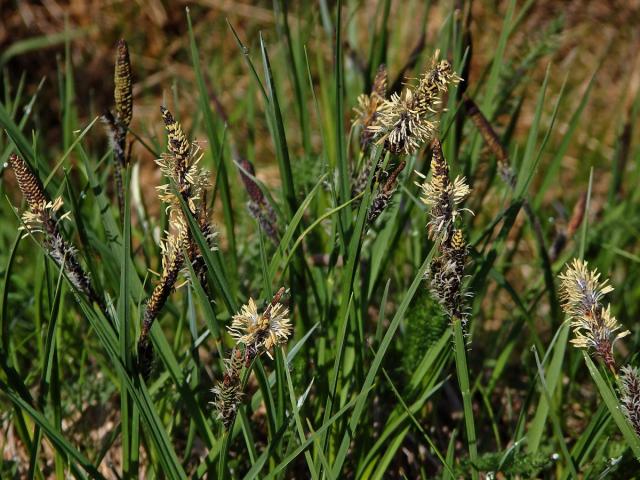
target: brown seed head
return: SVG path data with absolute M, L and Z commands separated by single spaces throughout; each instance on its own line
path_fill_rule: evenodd
M 132 116 L 133 107 L 132 86 L 132 75 L 128 47 L 125 39 L 120 39 L 117 45 L 117 49 L 114 80 L 115 86 L 114 95 L 116 114 L 119 124 L 125 128 L 129 126 Z
M 32 211 L 36 212 L 42 209 L 47 204 L 48 200 L 41 182 L 24 160 L 24 159 L 16 154 L 11 154 L 9 158 L 9 162 L 14 171 L 20 189 L 28 204 Z
M 161 107 L 161 112 L 168 136 L 168 147 L 171 153 L 177 156 L 177 157 L 187 159 L 191 150 L 191 146 L 179 122 L 176 121 L 170 111 L 166 107 Z

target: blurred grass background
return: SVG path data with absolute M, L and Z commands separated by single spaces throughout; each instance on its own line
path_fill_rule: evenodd
M 277 10 L 271 2 L 202 1 L 66 2 L 3 1 L 1 6 L 0 63 L 5 104 L 19 119 L 25 102 L 12 102 L 17 90 L 25 100 L 39 92 L 29 114 L 28 130 L 38 132 L 37 142 L 51 160 L 60 157 L 71 144 L 71 132 L 82 128 L 113 104 L 113 60 L 115 43 L 120 37 L 128 40 L 134 74 L 134 114 L 131 129 L 147 143 L 135 142 L 133 148 L 144 203 L 151 218 L 162 216 L 154 187 L 162 182 L 152 152 L 164 151 L 159 105 L 168 103 L 194 138 L 206 138 L 191 54 L 185 8 L 189 6 L 211 105 L 216 96 L 228 114 L 228 131 L 243 156 L 256 163 L 257 177 L 275 190 L 281 185 L 275 147 L 262 111 L 264 106 L 227 22 L 235 28 L 257 65 L 260 57 L 259 32 L 263 35 L 275 73 L 278 94 L 300 200 L 319 179 L 321 160 L 336 154 L 323 138 L 333 127 L 326 116 L 318 118 L 307 81 L 302 88 L 308 123 L 307 139 L 299 115 L 300 106 L 288 62 L 287 44 L 281 40 Z M 551 126 L 556 100 L 562 102 L 530 190 L 549 243 L 567 225 L 574 205 L 586 194 L 591 166 L 594 180 L 588 219 L 593 231 L 586 257 L 594 257 L 619 288 L 616 298 L 619 317 L 630 326 L 638 314 L 638 215 L 630 215 L 631 203 L 640 152 L 634 112 L 640 88 L 640 0 L 572 0 L 564 2 L 542 0 L 526 3 L 526 13 L 508 39 L 492 123 L 522 152 L 533 124 L 543 133 Z M 512 288 L 530 301 L 541 281 L 534 236 L 523 232 L 527 220 L 521 212 L 505 243 L 509 256 L 500 264 L 507 283 L 495 276 L 474 306 L 474 324 L 487 344 L 474 345 L 473 354 L 483 359 L 514 313 Z M 71 397 L 61 426 L 76 443 L 101 442 L 118 425 L 118 401 L 108 373 L 103 373 L 81 343 L 90 335 L 83 331 L 61 364 L 75 380 L 91 372 L 92 380 L 64 386 L 63 394 Z M 431 47 L 444 41 L 443 27 L 450 15 L 463 17 L 466 3 L 454 1 L 432 2 L 394 0 L 389 3 L 388 48 L 384 55 L 393 81 L 422 42 L 430 47 L 420 51 L 419 67 L 431 57 Z M 288 13 L 292 37 L 296 39 L 298 62 L 305 47 L 322 112 L 332 109 L 329 85 L 333 71 L 332 2 L 290 2 Z M 346 88 L 345 113 L 356 103 L 356 96 L 368 87 L 367 61 L 372 45 L 372 25 L 379 25 L 381 1 L 346 1 L 343 13 Z M 486 81 L 509 2 L 474 0 L 466 17 L 471 52 L 465 87 L 472 98 Z M 491 153 L 481 146 L 480 159 L 471 177 L 475 191 L 486 193 L 472 198 L 471 207 L 479 213 L 471 222 L 480 230 L 490 222 L 505 200 L 490 187 L 493 180 Z M 502 427 L 515 423 L 519 406 L 525 405 L 530 378 L 518 370 L 499 372 L 502 384 L 491 396 L 505 418 L 495 420 Z M 238 272 L 241 291 L 255 291 L 260 268 L 254 224 L 246 215 L 239 215 L 236 236 L 251 238 L 253 244 L 240 244 L 233 254 L 243 257 Z M 597 393 L 589 383 L 576 386 L 586 403 L 569 403 L 565 427 L 572 437 L 585 429 Z M 30 462 L 5 413 L 0 438 L 4 458 Z M 0 264 L 4 275 L 18 220 L 4 207 L 6 226 L 0 230 Z M 548 342 L 557 326 L 548 320 L 552 304 L 532 301 L 537 334 Z M 82 141 L 93 151 L 107 151 L 106 139 L 97 127 Z M 24 243 L 15 258 L 16 268 L 39 274 Z M 2 192 L 16 206 L 21 201 L 12 175 L 2 175 Z M 495 385 L 493 356 L 479 368 L 477 381 Z M 25 302 L 30 279 L 22 276 L 8 298 Z M 536 118 L 537 94 L 549 70 L 547 93 L 538 124 Z M 24 344 L 35 340 L 27 317 L 15 326 Z M 229 249 L 220 202 L 215 204 L 223 252 Z M 445 421 L 434 435 L 445 450 L 451 430 Z M 408 371 L 422 356 L 418 347 L 409 347 L 405 367 Z M 230 191 L 236 206 L 244 203 L 243 191 L 235 185 Z M 68 61 L 73 70 L 71 98 L 61 93 L 68 83 Z M 310 242 L 308 254 L 324 254 L 321 241 Z M 402 266 L 393 272 L 394 279 L 413 278 Z M 143 237 L 134 235 L 134 247 L 146 254 Z M 117 448 L 110 450 L 107 463 L 120 464 Z M 574 378 L 577 361 L 570 362 L 566 378 Z M 74 354 L 83 359 L 81 372 L 74 370 Z M 165 410 L 179 395 L 168 390 Z M 146 265 L 158 271 L 160 260 L 151 258 Z M 215 355 L 199 352 L 205 365 Z M 587 99 L 574 127 L 573 115 Z M 204 447 L 196 444 L 192 455 L 198 458 Z M 396 460 L 398 473 L 410 459 Z M 381 313 L 368 304 L 371 320 Z M 76 166 L 80 160 L 73 152 L 69 165 Z M 225 129 L 218 114 L 215 123 L 220 132 Z M 303 378 L 304 363 L 293 372 Z M 55 456 L 45 442 L 44 456 Z M 562 151 L 561 161 L 553 163 L 557 151 Z M 213 165 L 210 148 L 205 161 Z M 471 168 L 461 160 L 458 170 Z M 256 423 L 267 421 L 256 413 Z M 460 142 L 470 149 L 468 137 Z M 623 344 L 622 354 L 632 354 Z M 228 175 L 237 184 L 235 171 Z M 464 449 L 462 440 L 453 447 Z

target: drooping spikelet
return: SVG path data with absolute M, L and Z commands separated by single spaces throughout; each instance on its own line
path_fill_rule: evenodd
M 368 212 L 367 221 L 372 224 L 387 207 L 390 201 L 392 196 L 396 189 L 398 176 L 404 169 L 406 165 L 406 161 L 401 161 L 393 170 L 389 175 L 378 193 L 375 197 Z
M 89 276 L 83 269 L 78 261 L 76 249 L 65 240 L 59 228 L 59 222 L 67 218 L 68 214 L 59 215 L 63 202 L 61 196 L 50 202 L 39 179 L 33 172 L 22 157 L 12 153 L 9 158 L 9 162 L 15 173 L 19 187 L 27 202 L 29 209 L 23 213 L 24 230 L 30 235 L 41 233 L 44 237 L 44 247 L 58 265 L 65 273 L 76 289 L 86 295 L 89 301 L 97 303 L 105 315 L 109 318 L 104 300 L 98 296 L 93 287 Z
M 419 79 L 418 84 L 414 87 L 408 87 L 401 94 L 393 93 L 389 99 L 382 102 L 379 106 L 373 122 L 367 129 L 371 133 L 378 144 L 383 144 L 387 150 L 394 154 L 413 154 L 425 143 L 431 140 L 437 131 L 438 122 L 437 117 L 437 107 L 441 104 L 443 95 L 448 89 L 449 85 L 459 82 L 460 78 L 453 71 L 450 64 L 446 60 L 438 61 L 439 52 L 436 52 L 429 69 Z
M 467 97 L 464 102 L 465 108 L 467 113 L 478 130 L 491 151 L 496 157 L 498 168 L 498 173 L 505 183 L 513 189 L 515 186 L 515 175 L 511 166 L 508 153 L 492 126 L 473 100 Z
M 275 245 L 279 245 L 280 241 L 277 222 L 276 214 L 270 201 L 260 188 L 254 179 L 256 174 L 253 164 L 247 159 L 241 156 L 232 135 L 229 132 L 229 139 L 231 154 L 240 176 L 240 177 L 250 199 L 247 205 L 250 214 L 256 219 L 263 230 Z M 222 120 L 228 124 L 229 118 L 223 105 L 213 86 L 209 84 L 209 93 L 216 109 Z
M 458 206 L 465 200 L 470 193 L 470 189 L 466 182 L 464 177 L 456 177 L 452 183 L 449 178 L 449 167 L 443 155 L 440 141 L 435 139 L 432 146 L 433 152 L 431 163 L 432 176 L 429 182 L 424 181 L 424 176 L 416 171 L 423 180 L 423 184 L 419 184 L 422 194 L 421 199 L 424 204 L 430 207 L 430 220 L 428 224 L 429 237 L 433 240 L 445 241 L 450 238 L 454 226 L 454 222 L 458 216 L 460 211 Z
M 575 258 L 572 263 L 563 274 L 559 276 L 561 283 L 561 299 L 565 313 L 570 317 L 575 337 L 571 341 L 577 348 L 592 349 L 608 368 L 615 372 L 616 368 L 613 353 L 613 345 L 617 340 L 631 334 L 628 330 L 620 332 L 620 325 L 610 311 L 610 306 L 604 307 L 601 302 L 604 296 L 613 290 L 607 279 L 601 281 L 597 269 L 589 270 L 587 262 Z
M 620 396 L 621 409 L 629 421 L 638 436 L 640 436 L 640 369 L 627 365 L 622 368 L 621 372 L 619 388 Z
M 379 108 L 387 96 L 388 73 L 385 64 L 380 64 L 374 80 L 370 94 L 361 94 L 357 100 L 358 104 L 354 109 L 356 115 L 352 123 L 361 127 L 360 140 L 361 146 L 363 150 L 369 146 L 373 137 L 373 132 L 368 128 L 375 124 L 378 114 Z
M 258 222 L 260 226 L 266 234 L 275 244 L 279 244 L 279 235 L 277 227 L 277 221 L 275 212 L 271 204 L 258 185 L 252 177 L 255 177 L 255 170 L 253 164 L 246 159 L 241 157 L 234 146 L 232 146 L 232 153 L 238 164 L 240 176 L 250 199 L 247 206 L 250 213 Z
M 114 92 L 114 96 L 116 115 L 119 124 L 126 128 L 130 125 L 133 109 L 132 82 L 132 74 L 127 43 L 124 39 L 119 39 L 117 46 L 116 63 L 115 67 L 114 80 L 115 87 Z
M 254 356 L 264 353 L 271 357 L 270 350 L 275 346 L 285 344 L 293 331 L 288 316 L 289 310 L 281 304 L 280 300 L 285 290 L 283 286 L 276 294 L 268 306 L 262 313 L 258 313 L 257 305 L 251 297 L 247 304 L 242 306 L 240 313 L 234 315 L 232 323 L 228 329 L 231 336 L 235 338 L 237 342 L 244 344 L 247 352 L 247 362 L 251 361 Z
M 225 360 L 225 372 L 222 381 L 218 383 L 212 390 L 215 396 L 214 405 L 217 411 L 217 418 L 222 421 L 224 427 L 228 430 L 233 422 L 237 413 L 238 406 L 242 398 L 241 383 L 241 379 L 240 374 L 242 370 L 244 361 L 244 357 L 239 348 L 235 347 L 231 353 L 229 358 Z

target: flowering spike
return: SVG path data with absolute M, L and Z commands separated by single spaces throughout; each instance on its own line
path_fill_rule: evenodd
M 360 137 L 361 147 L 364 149 L 368 147 L 373 137 L 373 133 L 368 127 L 374 125 L 377 119 L 379 107 L 385 100 L 387 96 L 387 90 L 388 76 L 386 66 L 382 63 L 379 67 L 375 77 L 370 95 L 362 94 L 357 98 L 358 104 L 354 109 L 356 116 L 353 122 L 354 125 L 358 125 L 362 127 Z
M 571 342 L 578 348 L 593 349 L 598 357 L 602 359 L 608 368 L 615 372 L 616 368 L 613 353 L 613 345 L 617 340 L 631 334 L 628 330 L 616 333 L 621 327 L 614 316 L 610 312 L 610 306 L 604 307 L 601 302 L 604 296 L 614 290 L 607 279 L 600 281 L 600 274 L 597 269 L 589 270 L 587 261 L 575 259 L 564 273 L 559 276 L 561 283 L 560 288 L 561 292 L 560 297 L 564 311 L 570 317 L 575 337 Z
M 36 210 L 43 208 L 47 201 L 43 186 L 39 179 L 32 171 L 25 161 L 19 156 L 15 154 L 11 154 L 9 158 L 9 163 L 14 171 L 19 187 L 23 194 L 31 210 Z
M 431 163 L 432 176 L 430 182 L 425 182 L 420 185 L 422 192 L 421 200 L 426 205 L 431 207 L 430 214 L 431 219 L 428 225 L 429 237 L 433 240 L 447 241 L 452 234 L 454 221 L 459 214 L 458 206 L 466 199 L 470 192 L 470 188 L 466 183 L 464 177 L 457 177 L 452 183 L 449 178 L 449 167 L 443 155 L 440 142 L 436 139 L 433 144 L 433 153 Z
M 191 149 L 191 145 L 188 140 L 179 122 L 176 121 L 170 111 L 161 105 L 161 112 L 162 116 L 168 136 L 168 149 L 176 158 L 176 167 L 180 173 L 179 178 L 181 180 L 177 183 L 182 184 L 188 166 Z
M 437 61 L 440 52 L 436 52 L 429 69 L 419 79 L 418 84 L 414 87 L 410 87 L 400 94 L 394 92 L 388 100 L 383 100 L 379 106 L 373 102 L 373 93 L 371 97 L 360 96 L 357 111 L 362 119 L 371 119 L 371 122 L 360 121 L 369 133 L 392 154 L 413 154 L 425 143 L 431 140 L 437 131 L 437 107 L 441 104 L 443 95 L 448 89 L 449 85 L 460 81 L 447 60 Z M 366 112 L 375 112 L 367 115 Z
M 240 373 L 243 367 L 243 355 L 239 348 L 235 347 L 230 355 L 230 358 L 225 360 L 225 372 L 222 381 L 218 383 L 212 390 L 215 396 L 215 400 L 213 403 L 218 413 L 218 417 L 223 423 L 226 430 L 230 428 L 237 413 L 238 406 L 242 398 Z
M 96 302 L 105 315 L 109 318 L 105 303 L 96 292 L 92 286 L 90 277 L 83 269 L 78 261 L 76 249 L 65 240 L 59 228 L 58 223 L 69 215 L 67 214 L 58 217 L 58 212 L 64 204 L 61 197 L 56 198 L 53 202 L 49 201 L 42 184 L 22 157 L 12 153 L 9 158 L 9 162 L 15 173 L 18 185 L 24 196 L 29 208 L 22 216 L 24 227 L 28 234 L 42 233 L 44 237 L 44 246 L 47 251 L 67 276 L 76 289 L 86 295 L 91 302 Z
M 286 343 L 291 333 L 291 326 L 288 316 L 289 310 L 279 303 L 285 289 L 281 287 L 263 313 L 259 314 L 255 301 L 251 297 L 246 305 L 242 306 L 240 313 L 234 315 L 232 323 L 228 331 L 236 341 L 245 345 L 249 351 L 254 351 L 256 356 L 264 352 L 271 356 L 270 351 L 274 346 Z
M 181 200 L 174 192 L 171 183 L 157 187 L 161 201 L 167 204 L 170 220 L 170 229 L 166 234 L 165 240 L 161 245 L 163 253 L 163 271 L 160 280 L 156 285 L 147 303 L 143 317 L 143 323 L 138 343 L 138 364 L 143 375 L 148 376 L 153 354 L 152 347 L 148 336 L 153 323 L 164 306 L 184 265 L 184 252 L 185 250 L 199 281 L 204 284 L 206 280 L 206 266 L 202 254 L 188 228 L 187 221 L 182 210 Z M 165 107 L 160 108 L 168 135 L 168 154 L 164 154 L 155 162 L 160 166 L 162 173 L 171 179 L 179 189 L 180 195 L 196 218 L 200 229 L 210 249 L 214 250 L 216 233 L 209 221 L 205 201 L 206 191 L 209 187 L 208 173 L 197 165 L 201 157 L 199 145 L 189 143 L 180 125 Z

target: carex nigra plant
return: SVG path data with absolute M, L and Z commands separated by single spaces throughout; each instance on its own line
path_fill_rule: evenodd
M 283 305 L 282 298 L 285 293 L 285 288 L 281 287 L 261 313 L 254 300 L 249 298 L 248 303 L 242 306 L 240 312 L 233 316 L 232 322 L 228 329 L 236 344 L 230 354 L 229 358 L 225 359 L 225 371 L 222 379 L 213 389 L 215 399 L 213 403 L 224 426 L 228 430 L 232 424 L 243 394 L 243 387 L 240 374 L 244 367 L 248 369 L 255 358 L 264 354 L 271 358 L 274 347 L 285 345 L 292 333 L 292 328 L 289 316 L 289 308 Z
M 130 154 L 127 148 L 127 134 L 133 113 L 133 96 L 132 91 L 133 81 L 128 46 L 124 39 L 120 39 L 117 44 L 116 59 L 114 73 L 114 94 L 115 114 L 109 111 L 104 114 L 103 118 L 114 154 L 115 159 L 114 166 L 114 177 L 116 194 L 120 211 L 124 210 L 124 190 L 122 174 L 130 159 Z
M 210 222 L 206 201 L 206 192 L 210 188 L 209 173 L 198 165 L 203 155 L 200 146 L 195 142 L 189 142 L 180 124 L 165 107 L 160 107 L 168 139 L 168 153 L 163 153 L 157 163 L 169 182 L 157 187 L 159 197 L 168 210 L 169 228 L 161 244 L 162 257 L 162 274 L 145 306 L 140 336 L 138 342 L 138 364 L 141 371 L 145 376 L 149 375 L 152 362 L 153 351 L 149 336 L 150 330 L 172 291 L 181 272 L 186 258 L 192 265 L 197 278 L 190 281 L 206 282 L 206 266 L 200 251 L 189 229 L 183 203 L 197 222 L 209 248 L 215 249 L 215 238 L 217 234 Z
M 55 262 L 64 272 L 73 286 L 80 292 L 85 295 L 90 302 L 95 302 L 109 320 L 110 318 L 104 299 L 98 295 L 91 282 L 91 278 L 81 266 L 76 248 L 66 239 L 61 228 L 61 222 L 70 217 L 68 213 L 61 214 L 63 201 L 60 196 L 51 202 L 40 180 L 21 156 L 12 153 L 9 158 L 9 162 L 15 174 L 20 189 L 28 205 L 28 209 L 22 214 L 23 228 L 27 234 L 33 236 L 38 233 L 42 234 L 44 247 L 47 252 Z

